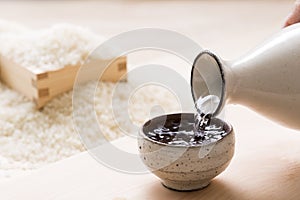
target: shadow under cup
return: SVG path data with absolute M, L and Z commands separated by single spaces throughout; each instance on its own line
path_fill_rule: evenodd
M 234 144 L 235 146 L 234 132 L 231 125 L 217 118 L 213 118 L 212 123 L 223 127 L 226 132 L 225 136 L 216 141 L 193 145 L 174 145 L 161 142 L 149 137 L 148 133 L 154 130 L 159 126 L 164 126 L 166 123 L 179 122 L 186 120 L 189 122 L 194 123 L 194 113 L 177 113 L 156 117 L 146 122 L 140 130 L 139 132 L 138 143 L 141 159 L 148 169 L 162 180 L 163 185 L 170 189 L 181 191 L 190 191 L 204 188 L 204 187 L 208 186 L 211 180 L 225 170 L 229 164 L 234 154 Z

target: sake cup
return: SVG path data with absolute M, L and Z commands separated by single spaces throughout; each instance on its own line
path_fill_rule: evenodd
M 160 142 L 150 138 L 146 133 L 153 130 L 159 124 L 164 124 L 165 120 L 170 121 L 187 120 L 194 123 L 194 113 L 176 113 L 178 114 L 173 114 L 156 117 L 146 122 L 139 131 L 138 144 L 140 155 L 143 162 L 151 172 L 161 179 L 163 185 L 168 188 L 179 191 L 191 191 L 206 188 L 214 177 L 215 177 L 224 171 L 229 164 L 234 154 L 235 141 L 233 129 L 231 125 L 224 121 L 216 118 L 212 119 L 212 123 L 217 123 L 222 126 L 226 133 L 224 137 L 214 142 L 210 142 L 194 145 L 174 145 Z

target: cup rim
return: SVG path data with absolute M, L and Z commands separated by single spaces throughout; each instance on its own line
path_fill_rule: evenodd
M 215 118 L 226 124 L 229 128 L 229 130 L 227 134 L 225 136 L 218 140 L 214 142 L 212 142 L 205 144 L 198 144 L 190 146 L 191 145 L 176 145 L 168 144 L 154 140 L 150 138 L 144 133 L 143 128 L 145 127 L 145 123 L 146 124 L 152 120 L 165 116 L 178 115 L 194 115 L 194 113 L 190 113 L 184 112 L 186 113 L 171 113 L 157 116 L 147 120 L 148 121 L 145 121 L 139 130 L 139 136 L 140 136 L 144 137 L 142 138 L 156 144 L 160 145 L 165 146 L 176 148 L 197 148 L 202 147 L 208 145 L 220 143 L 222 140 L 233 133 L 233 128 L 231 124 L 224 120 L 217 118 Z

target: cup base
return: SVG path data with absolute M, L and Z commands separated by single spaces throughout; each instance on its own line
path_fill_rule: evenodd
M 181 192 L 186 192 L 200 190 L 206 188 L 210 183 L 210 179 L 208 182 L 208 180 L 190 181 L 182 182 L 184 181 L 174 181 L 166 180 L 162 182 L 162 185 L 167 188 L 173 190 Z

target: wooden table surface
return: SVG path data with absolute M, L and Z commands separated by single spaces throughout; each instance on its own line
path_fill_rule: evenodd
M 226 119 L 232 123 L 236 133 L 236 150 L 235 155 L 229 167 L 223 173 L 213 180 L 211 184 L 206 189 L 194 192 L 177 192 L 169 190 L 163 187 L 158 179 L 153 174 L 133 175 L 118 172 L 108 168 L 100 164 L 87 153 L 83 153 L 49 166 L 33 172 L 29 175 L 12 179 L 1 183 L 0 188 L 1 199 L 23 199 L 37 200 L 42 199 L 76 200 L 83 199 L 143 200 L 141 199 L 154 200 L 208 199 L 225 200 L 233 199 L 240 200 L 253 199 L 264 200 L 268 199 L 277 200 L 298 200 L 300 196 L 300 133 L 283 128 L 240 106 L 229 106 L 226 111 Z M 124 138 L 114 142 L 114 145 L 122 149 L 126 148 L 133 152 L 137 150 L 137 144 L 134 139 Z
M 236 134 L 236 153 L 228 169 L 214 180 L 210 186 L 203 190 L 194 192 L 184 193 L 175 192 L 162 187 L 158 179 L 151 174 L 141 175 L 132 175 L 120 173 L 105 167 L 94 160 L 88 153 L 84 153 L 35 171 L 28 175 L 1 182 L 0 187 L 0 199 L 75 199 L 132 199 L 136 200 L 145 199 L 149 200 L 188 199 L 235 199 L 239 200 L 254 199 L 270 199 L 274 200 L 287 199 L 300 199 L 300 132 L 286 129 L 267 120 L 255 113 L 241 106 L 228 106 L 226 110 L 226 120 L 233 124 Z M 17 21 L 35 28 L 47 27 L 52 24 L 60 22 L 69 22 L 90 27 L 97 32 L 107 36 L 140 27 L 155 27 L 166 28 L 178 31 L 192 38 L 204 47 L 215 51 L 224 58 L 230 59 L 239 56 L 273 33 L 279 30 L 284 18 L 292 7 L 292 1 L 149 1 L 127 1 L 111 2 L 83 1 L 69 2 L 71 1 L 38 2 L 0 1 L 0 13 L 3 18 Z M 114 141 L 116 145 L 125 146 L 131 150 L 136 152 L 136 144 L 134 140 L 125 139 Z

